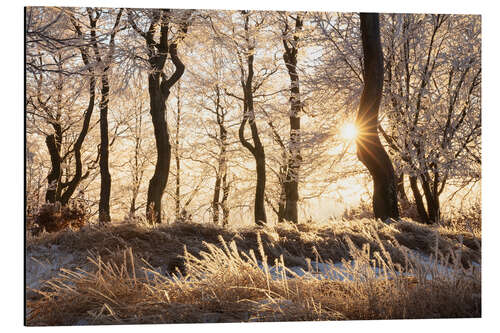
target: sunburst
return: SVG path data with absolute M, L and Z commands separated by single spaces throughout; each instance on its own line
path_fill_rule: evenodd
M 354 123 L 346 123 L 342 128 L 340 132 L 342 138 L 347 141 L 351 141 L 356 139 L 359 133 L 359 131 L 357 127 Z

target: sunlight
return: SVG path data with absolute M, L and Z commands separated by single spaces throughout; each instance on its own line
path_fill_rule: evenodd
M 356 139 L 357 136 L 359 131 L 358 130 L 358 129 L 354 123 L 346 123 L 342 128 L 340 133 L 342 138 L 348 141 Z

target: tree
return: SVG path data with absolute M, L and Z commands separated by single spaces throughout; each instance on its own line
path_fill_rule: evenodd
M 248 11 L 241 11 L 244 28 L 245 49 L 242 54 L 238 53 L 241 75 L 241 85 L 243 93 L 243 105 L 244 107 L 242 120 L 239 129 L 239 138 L 241 143 L 253 156 L 255 160 L 257 178 L 256 183 L 254 209 L 254 217 L 256 225 L 261 225 L 266 224 L 267 220 L 264 202 L 265 198 L 266 172 L 266 167 L 264 147 L 260 138 L 255 118 L 254 101 L 254 93 L 255 89 L 254 82 L 254 73 L 255 37 L 252 38 L 250 30 L 250 19 L 251 13 Z M 245 138 L 244 132 L 247 122 L 250 128 L 253 145 Z M 255 22 L 256 28 L 263 23 L 263 17 Z M 246 68 L 243 66 L 246 62 Z
M 88 177 L 92 167 L 83 174 L 82 147 L 91 126 L 91 119 L 95 104 L 96 90 L 96 81 L 94 57 L 90 51 L 97 41 L 94 34 L 84 31 L 79 21 L 75 17 L 78 11 L 66 10 L 50 10 L 41 14 L 37 9 L 29 9 L 28 14 L 38 12 L 38 20 L 27 21 L 35 26 L 27 26 L 27 31 L 31 31 L 27 42 L 31 52 L 28 52 L 30 75 L 29 80 L 34 80 L 34 85 L 29 86 L 30 91 L 27 108 L 28 116 L 36 129 L 45 136 L 45 142 L 50 156 L 51 166 L 47 179 L 46 202 L 52 203 L 59 202 L 64 206 L 68 203 L 81 181 Z M 83 97 L 89 98 L 83 115 L 73 113 L 83 102 L 79 100 Z M 80 53 L 83 66 L 78 63 L 76 53 L 77 49 Z M 80 131 L 74 134 L 75 125 L 82 122 Z M 83 91 L 88 82 L 88 93 Z M 43 125 L 37 122 L 40 118 L 44 121 Z M 74 161 L 74 170 L 69 166 Z M 60 35 L 57 40 L 53 35 Z M 50 126 L 45 129 L 45 124 Z
M 378 14 L 368 13 L 360 13 L 360 23 L 363 51 L 364 69 L 363 74 L 364 86 L 356 121 L 359 133 L 356 141 L 358 159 L 366 166 L 370 173 L 374 183 L 373 198 L 373 208 L 375 217 L 384 220 L 388 218 L 399 218 L 399 214 L 396 190 L 396 183 L 392 164 L 378 136 L 378 111 L 381 101 L 384 75 L 383 68 L 383 56 L 380 38 L 379 19 Z
M 386 17 L 386 29 L 387 76 L 385 108 L 389 110 L 387 120 L 387 131 L 381 130 L 389 149 L 401 171 L 409 175 L 410 184 L 421 221 L 425 223 L 437 222 L 440 218 L 440 196 L 447 185 L 451 183 L 461 187 L 476 181 L 480 173 L 480 144 L 481 122 L 480 95 L 481 72 L 480 61 L 480 19 L 475 16 L 447 15 L 400 15 L 394 14 Z
M 300 112 L 302 108 L 300 96 L 300 88 L 299 77 L 297 69 L 297 60 L 299 36 L 303 26 L 303 19 L 299 13 L 296 17 L 290 16 L 295 22 L 295 26 L 292 32 L 288 22 L 288 18 L 285 14 L 283 18 L 284 23 L 283 36 L 283 43 L 284 49 L 283 58 L 287 68 L 290 79 L 290 138 L 288 160 L 285 169 L 284 189 L 285 201 L 283 215 L 283 219 L 297 223 L 298 221 L 297 203 L 299 198 L 298 190 L 299 176 L 299 172 L 301 160 L 300 151 Z
M 119 9 L 116 15 L 113 27 L 109 35 L 109 41 L 107 54 L 100 55 L 106 51 L 101 49 L 99 43 L 97 43 L 96 28 L 98 20 L 102 13 L 101 9 L 93 9 L 87 8 L 90 24 L 92 36 L 96 41 L 93 45 L 97 65 L 101 70 L 99 75 L 101 82 L 101 97 L 99 105 L 100 113 L 100 118 L 99 122 L 100 126 L 99 166 L 101 179 L 100 188 L 99 211 L 99 222 L 104 223 L 111 221 L 110 210 L 111 182 L 111 177 L 109 169 L 109 147 L 108 124 L 108 114 L 110 93 L 109 72 L 114 53 L 115 45 L 115 36 L 118 31 L 123 9 Z
M 204 18 L 198 26 L 195 33 L 197 37 L 204 36 L 204 38 L 198 38 L 191 40 L 190 51 L 194 54 L 204 53 L 204 61 L 190 61 L 187 79 L 190 83 L 190 98 L 187 98 L 189 105 L 187 109 L 195 111 L 190 123 L 195 123 L 199 121 L 202 125 L 200 129 L 200 136 L 194 139 L 196 149 L 192 149 L 189 155 L 190 159 L 209 168 L 210 172 L 214 177 L 212 192 L 207 192 L 207 198 L 210 202 L 209 209 L 213 224 L 228 225 L 230 209 L 229 202 L 230 182 L 229 175 L 231 158 L 230 145 L 232 141 L 232 150 L 236 150 L 240 141 L 235 141 L 235 131 L 229 131 L 231 127 L 239 126 L 240 121 L 237 108 L 235 108 L 233 98 L 226 94 L 225 90 L 238 84 L 232 78 L 231 72 L 234 68 L 233 57 L 233 47 L 230 52 L 224 48 L 224 40 L 219 39 L 221 26 L 211 10 L 199 15 Z M 195 137 L 195 133 L 190 131 L 190 137 Z
M 27 144 L 31 158 L 27 162 L 27 188 L 30 212 L 36 212 L 45 196 L 50 203 L 73 199 L 77 193 L 86 200 L 92 219 L 106 220 L 143 214 L 142 207 L 150 221 L 192 219 L 217 224 L 257 222 L 276 220 L 326 219 L 370 193 L 373 176 L 376 217 L 391 216 L 379 212 L 388 193 L 392 166 L 399 202 L 406 215 L 406 193 L 416 206 L 422 222 L 437 222 L 452 192 L 465 193 L 481 179 L 481 114 L 480 17 L 472 15 L 379 15 L 383 65 L 380 71 L 379 54 L 366 58 L 363 49 L 372 30 L 367 28 L 363 37 L 358 13 L 327 13 L 201 10 L 196 12 L 182 10 L 31 7 L 26 8 L 26 42 Z M 352 123 L 356 115 L 365 125 L 358 143 L 342 134 L 343 125 Z M 377 170 L 374 160 L 383 165 Z
M 149 183 L 147 202 L 147 217 L 149 222 L 161 223 L 161 201 L 167 182 L 170 168 L 171 152 L 170 136 L 165 118 L 166 104 L 172 86 L 182 77 L 185 67 L 178 55 L 178 44 L 184 37 L 188 30 L 188 19 L 191 14 L 191 11 L 183 11 L 183 16 L 177 36 L 169 41 L 169 31 L 173 13 L 168 9 L 154 9 L 149 11 L 148 23 L 149 27 L 146 32 L 140 29 L 134 18 L 134 11 L 128 10 L 128 18 L 132 28 L 146 41 L 148 62 L 150 67 L 150 72 L 148 76 L 148 87 L 150 98 L 150 112 L 154 129 L 157 152 L 157 157 L 154 174 Z M 168 79 L 164 72 L 164 68 L 168 54 L 175 67 L 175 71 Z M 159 41 L 154 40 L 157 27 L 161 28 Z

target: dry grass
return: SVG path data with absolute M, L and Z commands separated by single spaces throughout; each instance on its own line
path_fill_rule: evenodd
M 231 230 L 208 224 L 188 223 L 178 223 L 156 227 L 134 224 L 120 224 L 107 226 L 100 228 L 86 227 L 80 232 L 66 231 L 48 234 L 28 239 L 28 249 L 38 246 L 57 245 L 63 250 L 86 258 L 89 249 L 107 260 L 109 254 L 131 247 L 138 256 L 143 258 L 155 267 L 162 267 L 163 271 L 174 271 L 177 267 L 183 271 L 183 261 L 180 257 L 186 247 L 189 252 L 196 255 L 206 248 L 204 242 L 214 244 L 219 243 L 219 236 L 227 242 L 235 241 L 239 249 L 247 253 L 251 250 L 257 252 L 257 234 L 261 235 L 264 248 L 271 264 L 282 255 L 287 266 L 306 266 L 305 257 L 314 259 L 319 256 L 325 260 L 339 261 L 350 258 L 349 250 L 345 238 L 349 237 L 358 248 L 368 243 L 375 252 L 381 250 L 375 238 L 378 237 L 395 262 L 404 264 L 403 254 L 397 245 L 416 250 L 427 255 L 435 254 L 436 249 L 445 254 L 461 249 L 461 260 L 466 267 L 470 261 L 480 262 L 481 239 L 468 232 L 456 232 L 445 228 L 428 226 L 409 221 L 396 221 L 390 224 L 368 219 L 334 222 L 328 225 L 281 223 L 275 226 L 253 227 Z
M 472 202 L 466 205 L 455 200 L 443 202 L 442 206 L 448 209 L 441 213 L 441 219 L 438 224 L 442 227 L 454 232 L 466 233 L 481 237 L 482 208 L 481 201 L 481 196 L 471 199 Z M 343 220 L 355 220 L 369 218 L 373 217 L 373 210 L 371 202 L 362 201 L 358 206 L 345 209 L 342 215 Z M 400 205 L 400 213 L 402 218 L 406 220 L 421 221 L 415 203 L 412 202 L 406 205 Z
M 458 231 L 466 231 L 475 235 L 481 235 L 482 210 L 481 203 L 481 198 L 479 198 L 474 200 L 470 206 L 464 209 L 462 209 L 459 207 L 446 214 L 445 215 L 440 223 L 445 227 L 451 230 Z
M 28 325 L 163 323 L 369 319 L 412 318 L 479 317 L 481 313 L 481 296 L 480 271 L 469 264 L 471 260 L 480 263 L 480 239 L 468 233 L 457 232 L 401 221 L 389 225 L 372 220 L 342 221 L 328 226 L 283 223 L 273 227 L 227 230 L 209 225 L 191 224 L 176 224 L 154 228 L 129 224 L 114 225 L 99 229 L 86 227 L 80 232 L 68 231 L 29 238 L 28 249 L 57 243 L 60 248 L 85 258 L 91 250 L 89 261 L 91 265 L 84 270 L 63 270 L 59 277 L 49 281 L 38 296 L 27 302 L 29 312 Z M 320 279 L 313 273 L 300 278 L 285 267 L 298 266 L 310 268 L 307 258 L 330 263 L 354 259 L 357 267 L 336 273 L 350 276 L 354 280 L 341 282 L 331 279 Z M 453 267 L 453 275 L 426 266 L 409 254 L 409 250 L 439 258 L 443 264 Z M 385 269 L 386 275 L 375 277 L 372 266 Z M 278 275 L 270 273 L 270 265 Z M 431 273 L 432 280 L 425 279 Z M 164 272 L 178 274 L 158 274 Z

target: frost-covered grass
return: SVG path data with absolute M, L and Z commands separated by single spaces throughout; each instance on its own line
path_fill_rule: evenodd
M 338 222 L 328 225 L 303 224 L 295 225 L 287 223 L 269 227 L 228 230 L 214 226 L 197 224 L 176 224 L 154 228 L 127 224 L 42 235 L 28 240 L 28 256 L 36 257 L 41 266 L 28 263 L 28 287 L 39 290 L 28 294 L 28 325 L 56 325 L 141 323 L 313 320 L 466 317 L 479 317 L 481 313 L 480 239 L 471 234 L 423 226 L 410 221 L 399 221 L 388 225 L 379 221 L 363 219 Z M 46 284 L 39 281 L 51 278 Z M 61 268 L 58 276 L 53 275 Z

